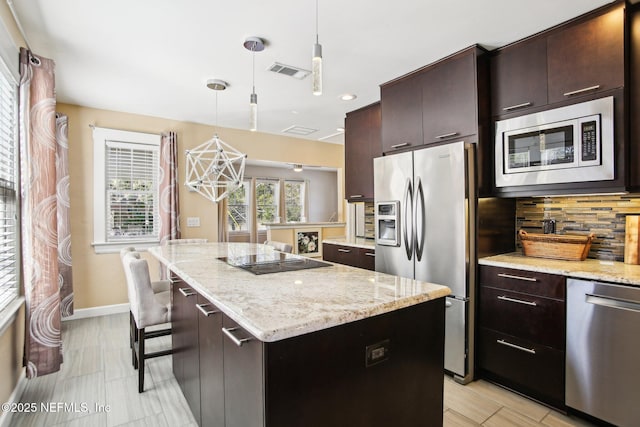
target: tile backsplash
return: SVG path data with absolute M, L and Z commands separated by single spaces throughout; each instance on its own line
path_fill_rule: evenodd
M 556 220 L 556 234 L 587 234 L 591 232 L 596 233 L 588 257 L 598 259 L 624 261 L 625 225 L 627 214 L 640 215 L 640 194 L 625 194 L 618 195 L 543 197 L 521 198 L 517 200 L 516 209 L 516 230 L 523 229 L 528 232 L 542 233 L 543 219 L 549 218 Z M 519 240 L 517 246 L 521 248 Z

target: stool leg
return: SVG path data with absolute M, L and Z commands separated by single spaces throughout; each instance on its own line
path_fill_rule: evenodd
M 145 337 L 145 330 L 146 329 L 142 328 L 137 330 L 138 340 L 138 369 L 139 373 L 138 378 L 139 381 L 138 388 L 139 393 L 142 393 L 144 390 L 144 382 L 145 360 L 145 351 L 144 347 Z

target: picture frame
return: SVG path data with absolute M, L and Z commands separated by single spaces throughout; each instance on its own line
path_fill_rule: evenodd
M 322 232 L 321 228 L 315 228 L 311 229 L 294 229 L 294 253 L 300 255 L 310 257 L 322 257 Z

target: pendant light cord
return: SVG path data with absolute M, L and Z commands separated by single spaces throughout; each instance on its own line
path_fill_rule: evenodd
M 319 30 L 319 26 L 318 24 L 319 20 L 318 16 L 319 12 L 318 5 L 318 0 L 316 0 L 316 44 L 320 43 L 319 42 L 319 36 L 318 38 Z
M 253 67 L 252 76 L 252 93 L 256 94 L 255 93 L 255 51 L 253 47 L 252 50 L 252 69 Z

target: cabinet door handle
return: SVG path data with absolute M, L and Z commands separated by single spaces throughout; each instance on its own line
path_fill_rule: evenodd
M 364 254 L 367 256 L 375 257 L 375 253 L 371 253 L 367 252 Z
M 533 306 L 537 306 L 537 303 L 529 301 L 522 300 L 508 297 L 506 296 L 498 296 L 497 299 L 504 301 L 516 303 Z
M 505 107 L 501 110 L 506 111 L 511 111 L 517 109 L 531 106 L 533 104 L 530 102 L 526 102 L 524 103 L 523 103 L 506 107 Z
M 240 347 L 244 344 L 243 343 L 247 342 L 251 340 L 252 339 L 248 338 L 239 339 L 233 335 L 233 331 L 235 331 L 239 329 L 240 328 L 235 327 L 231 328 L 225 328 L 223 327 L 221 331 L 239 347 Z
M 219 313 L 219 311 L 215 310 L 208 310 L 204 307 L 208 307 L 212 305 L 210 304 L 196 304 L 197 309 L 203 314 L 207 317 L 208 317 L 213 314 Z
M 594 90 L 600 89 L 600 85 L 595 85 L 593 86 L 592 86 L 573 91 L 568 92 L 564 93 L 564 97 L 568 97 L 579 94 Z
M 364 196 L 362 195 L 353 195 L 349 196 L 349 198 L 361 198 Z
M 350 250 L 338 248 L 338 252 L 346 253 L 350 253 L 352 251 Z
M 531 349 L 519 346 L 515 344 L 510 343 L 499 338 L 496 342 L 499 344 L 513 348 L 522 351 L 532 354 L 536 354 L 536 353 L 535 349 Z
M 183 296 L 188 297 L 196 295 L 196 293 L 191 291 L 191 289 L 187 288 L 178 288 L 179 291 Z
M 513 275 L 504 273 L 500 273 L 499 272 L 498 277 L 513 279 L 527 281 L 533 282 L 537 282 L 536 278 L 521 276 Z
M 391 146 L 392 149 L 395 149 L 403 147 L 408 146 L 411 144 L 407 142 L 403 143 L 397 144 Z
M 436 139 L 442 139 L 458 135 L 460 133 L 456 132 L 452 132 L 450 133 L 445 134 L 437 136 L 436 135 Z

